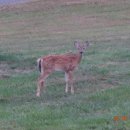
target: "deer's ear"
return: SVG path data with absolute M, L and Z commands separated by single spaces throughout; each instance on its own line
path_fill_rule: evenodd
M 76 41 L 75 40 L 74 45 L 78 50 L 79 46 L 79 43 L 80 42 Z

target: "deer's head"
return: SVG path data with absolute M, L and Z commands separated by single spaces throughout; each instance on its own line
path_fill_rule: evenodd
M 81 54 L 85 52 L 85 51 L 88 47 L 89 46 L 89 42 L 88 41 L 84 42 L 75 41 L 74 44 L 74 45 Z

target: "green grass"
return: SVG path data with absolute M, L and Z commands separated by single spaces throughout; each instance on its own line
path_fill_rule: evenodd
M 130 128 L 130 79 L 130 27 L 129 23 L 130 19 L 130 4 L 129 0 L 123 1 L 119 0 L 118 2 L 113 1 L 105 3 L 95 2 L 75 3 L 68 5 L 63 2 L 55 2 L 54 6 L 48 1 L 45 5 L 41 3 L 37 9 L 38 1 L 34 5 L 29 2 L 28 7 L 19 7 L 11 11 L 6 10 L 0 12 L 0 91 L 0 130 L 129 130 Z M 38 57 L 44 55 L 57 53 L 57 54 L 69 51 L 75 51 L 73 43 L 76 39 L 87 40 L 90 42 L 90 46 L 84 54 L 78 70 L 76 70 L 74 75 L 76 79 L 74 83 L 75 89 L 75 94 L 73 95 L 64 93 L 65 86 L 64 75 L 65 74 L 58 72 L 53 73 L 46 81 L 46 92 L 42 92 L 40 99 L 35 96 L 38 73 L 36 67 L 36 61 Z M 122 121 L 120 116 L 128 116 L 128 121 Z M 113 120 L 114 116 L 119 116 L 121 120 L 115 121 Z M 4 77 L 3 71 L 5 71 L 5 75 L 9 75 L 8 77 Z

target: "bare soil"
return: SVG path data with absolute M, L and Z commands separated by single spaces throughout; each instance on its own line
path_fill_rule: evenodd
M 35 70 L 30 68 L 24 68 L 26 69 L 21 68 L 11 69 L 9 65 L 6 63 L 1 63 L 0 66 L 0 79 L 8 78 L 12 76 L 14 76 L 18 74 L 27 74 L 32 72 L 33 71 Z

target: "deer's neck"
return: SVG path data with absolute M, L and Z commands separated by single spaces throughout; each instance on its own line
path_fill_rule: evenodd
M 78 63 L 80 63 L 82 58 L 83 53 L 80 53 L 79 51 L 78 56 Z

